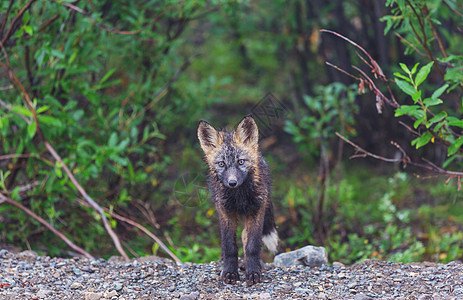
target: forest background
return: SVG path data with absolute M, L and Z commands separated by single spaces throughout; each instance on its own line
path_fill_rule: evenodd
M 426 260 L 444 262 L 463 258 L 463 209 L 461 195 L 461 152 L 463 61 L 463 3 L 457 0 L 237 1 L 220 0 L 204 1 L 138 1 L 80 0 L 28 1 L 9 0 L 0 3 L 0 243 L 55 256 L 82 255 L 92 257 L 160 255 L 183 261 L 206 262 L 220 258 L 220 240 L 217 217 L 207 191 L 206 172 L 196 135 L 197 122 L 202 118 L 221 128 L 233 128 L 245 114 L 254 114 L 261 130 L 261 148 L 273 174 L 273 193 L 281 252 L 312 244 L 327 247 L 330 260 L 349 264 L 367 258 L 405 262 Z

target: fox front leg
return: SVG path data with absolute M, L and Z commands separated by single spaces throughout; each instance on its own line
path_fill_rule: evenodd
M 261 282 L 261 271 L 260 256 L 262 245 L 263 213 L 258 213 L 257 215 L 247 216 L 245 226 L 243 233 L 243 242 L 245 257 L 246 276 L 246 280 L 248 285 L 252 285 Z
M 219 209 L 220 227 L 221 233 L 221 237 L 222 259 L 224 263 L 224 267 L 222 271 L 222 279 L 225 283 L 230 284 L 234 284 L 235 282 L 240 280 L 238 272 L 238 250 L 236 241 L 237 221 L 237 214 L 228 214 L 223 211 Z

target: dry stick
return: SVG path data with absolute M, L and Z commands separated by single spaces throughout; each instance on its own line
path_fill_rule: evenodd
M 2 200 L 0 203 L 6 202 L 19 208 L 38 221 L 60 238 L 71 248 L 75 251 L 88 258 L 93 259 L 94 257 L 83 249 L 76 245 L 63 234 L 56 229 L 49 223 L 39 216 L 21 204 L 7 197 L 0 193 L 0 200 Z
M 8 19 L 11 8 L 13 4 L 14 0 L 10 0 L 10 2 L 9 4 L 6 12 L 3 16 L 4 18 L 0 28 L 0 35 L 3 35 L 3 33 L 6 23 Z
M 336 131 L 336 135 L 341 139 L 352 146 L 353 146 L 356 151 L 361 153 L 363 154 L 355 154 L 349 158 L 365 157 L 369 156 L 373 158 L 387 162 L 402 162 L 403 160 L 404 159 L 387 158 L 377 155 L 367 151 L 349 140 L 342 135 L 337 132 Z
M 115 212 L 111 212 L 108 208 L 104 210 L 111 215 L 113 217 L 119 220 L 127 223 L 133 226 L 138 228 L 151 238 L 158 243 L 161 248 L 173 259 L 175 260 L 177 264 L 181 264 L 182 263 L 180 259 L 172 252 L 169 249 L 157 236 L 150 232 L 150 231 L 140 224 L 132 220 L 117 214 Z
M 7 41 L 12 33 L 12 31 L 16 29 L 17 28 L 16 23 L 17 21 L 22 19 L 22 17 L 26 10 L 28 10 L 32 4 L 32 3 L 36 1 L 37 0 L 30 0 L 29 2 L 24 5 L 24 6 L 13 19 L 11 25 L 3 38 L 1 42 L 3 45 Z
M 354 147 L 355 151 L 361 154 L 356 154 L 351 156 L 350 158 L 366 157 L 370 157 L 387 162 L 402 162 L 405 164 L 409 164 L 420 168 L 425 169 L 431 172 L 443 175 L 449 177 L 458 178 L 463 177 L 463 172 L 448 171 L 436 166 L 436 165 L 424 159 L 427 164 L 423 164 L 412 161 L 402 148 L 397 143 L 392 141 L 391 144 L 398 148 L 401 152 L 403 156 L 401 159 L 389 158 L 374 154 L 362 148 L 356 144 L 346 138 L 337 132 L 336 131 L 336 135 L 344 141 Z
M 52 146 L 47 141 L 43 141 L 47 149 L 52 155 L 61 165 L 63 169 L 68 176 L 71 181 L 90 206 L 99 213 L 102 219 L 104 225 L 108 233 L 112 239 L 115 246 L 119 253 L 123 256 L 125 260 L 129 260 L 129 258 L 123 249 L 121 245 L 120 241 L 118 237 L 111 228 L 109 223 L 103 210 L 100 205 L 95 202 L 86 192 L 77 181 L 61 158 L 56 152 Z
M 451 6 L 447 1 L 443 0 L 443 3 L 451 10 L 456 14 L 460 16 L 461 17 L 463 17 L 463 14 L 459 12 L 453 8 Z
M 394 33 L 398 38 L 411 47 L 419 54 L 424 57 L 428 56 L 427 55 L 419 50 L 418 48 L 417 50 L 417 47 L 407 40 L 402 36 L 399 33 L 395 32 Z
M 173 259 L 179 264 L 181 264 L 182 263 L 180 259 L 172 252 L 170 250 L 157 236 L 152 233 L 142 225 L 137 222 L 130 219 L 122 216 L 107 208 L 103 208 L 105 212 L 109 214 L 112 217 L 119 220 L 127 223 L 133 226 L 138 228 L 160 245 L 161 248 Z M 78 199 L 81 203 L 83 205 L 88 205 L 82 201 L 83 200 Z
M 140 32 L 156 22 L 157 22 L 164 13 L 164 12 L 158 16 L 156 17 L 142 28 L 137 30 L 130 31 L 126 31 L 118 30 L 113 28 L 109 28 L 103 25 L 99 24 L 96 20 L 91 17 L 89 13 L 80 8 L 73 4 L 62 1 L 60 1 L 52 0 L 52 1 L 63 5 L 64 6 L 69 8 L 83 15 L 89 19 L 92 23 L 92 24 L 105 31 L 112 33 L 120 34 L 125 35 L 132 35 L 140 33 Z
M 84 198 L 90 205 L 93 208 L 99 213 L 101 217 L 105 227 L 108 233 L 112 239 L 115 246 L 118 251 L 125 260 L 129 260 L 128 256 L 123 249 L 121 245 L 120 241 L 118 237 L 111 228 L 109 223 L 102 209 L 86 192 L 80 185 L 61 158 L 54 149 L 48 142 L 44 136 L 38 119 L 37 114 L 33 106 L 30 98 L 25 88 L 10 68 L 6 66 L 0 60 L 0 66 L 4 68 L 9 74 L 10 78 L 20 89 L 28 106 L 32 113 L 35 121 L 37 125 L 36 131 L 39 135 L 45 146 L 50 153 L 54 157 L 56 161 L 60 162 L 63 168 L 71 181 L 75 186 Z M 5 49 L 1 43 L 0 45 L 6 56 Z

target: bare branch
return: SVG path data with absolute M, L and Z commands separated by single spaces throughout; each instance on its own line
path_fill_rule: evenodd
M 395 32 L 394 33 L 395 35 L 404 42 L 411 47 L 419 54 L 424 57 L 428 56 L 427 55 L 419 50 L 416 46 L 407 40 L 402 36 L 399 33 Z
M 94 257 L 90 254 L 80 247 L 76 245 L 63 234 L 52 226 L 52 225 L 36 214 L 21 204 L 8 197 L 7 197 L 0 193 L 0 204 L 5 202 L 10 204 L 19 208 L 27 214 L 37 220 L 61 239 L 72 249 L 78 253 L 88 258 L 93 259 Z
M 103 30 L 108 32 L 113 33 L 124 35 L 134 35 L 139 33 L 146 28 L 151 25 L 158 21 L 160 18 L 164 13 L 163 13 L 156 17 L 150 22 L 140 29 L 130 31 L 118 30 L 114 28 L 109 28 L 99 23 L 94 19 L 90 16 L 90 14 L 77 6 L 73 4 L 64 1 L 60 1 L 52 0 L 52 1 L 62 5 L 71 9 L 74 11 L 79 13 L 83 15 L 89 19 L 92 23 L 94 25 Z
M 106 230 L 112 239 L 115 246 L 118 251 L 125 260 L 129 260 L 129 258 L 122 247 L 118 237 L 112 229 L 103 210 L 86 192 L 77 181 L 72 173 L 52 146 L 46 139 L 43 134 L 37 115 L 36 111 L 32 104 L 30 97 L 23 85 L 9 66 L 0 61 L 0 67 L 4 68 L 7 71 L 11 81 L 19 88 L 29 109 L 32 113 L 34 121 L 37 125 L 36 131 L 42 141 L 49 152 L 54 158 L 57 161 L 61 164 L 63 169 L 79 192 L 89 204 L 94 209 L 100 214 L 103 223 Z M 8 62 L 8 56 L 5 49 L 1 43 L 0 45 L 5 54 L 7 60 Z
M 13 30 L 15 30 L 17 22 L 22 19 L 23 14 L 27 11 L 36 0 L 29 0 L 13 19 L 10 26 L 8 30 L 1 41 L 1 44 L 5 44 L 5 43 L 13 33 Z M 10 4 L 12 3 L 11 1 Z
M 346 138 L 337 132 L 336 133 L 337 136 L 344 141 L 354 147 L 356 154 L 349 158 L 367 157 L 371 157 L 382 161 L 394 163 L 402 162 L 404 165 L 409 164 L 419 168 L 424 169 L 430 172 L 439 174 L 449 178 L 458 178 L 463 177 L 463 172 L 458 172 L 448 171 L 441 168 L 432 163 L 425 159 L 422 160 L 427 164 L 419 163 L 412 161 L 400 145 L 395 142 L 390 143 L 395 146 L 399 149 L 402 154 L 402 158 L 398 159 L 394 158 L 388 158 L 378 155 L 372 153 L 367 151 L 351 141 Z
M 170 250 L 159 238 L 143 226 L 140 224 L 130 219 L 124 217 L 115 213 L 110 211 L 108 208 L 104 210 L 108 213 L 113 217 L 119 220 L 127 223 L 135 227 L 136 227 L 142 231 L 157 243 L 158 243 L 161 248 L 173 259 L 175 260 L 177 264 L 181 264 L 182 263 L 180 259 L 172 252 Z

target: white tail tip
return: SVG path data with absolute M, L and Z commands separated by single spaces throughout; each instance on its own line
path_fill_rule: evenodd
M 275 229 L 274 229 L 268 234 L 263 236 L 262 240 L 264 244 L 268 249 L 270 252 L 275 253 L 277 252 L 278 241 L 279 241 L 278 235 Z

